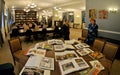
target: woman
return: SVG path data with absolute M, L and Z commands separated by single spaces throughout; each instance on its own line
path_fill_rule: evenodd
M 98 32 L 98 25 L 96 24 L 96 20 L 93 18 L 91 18 L 90 23 L 88 26 L 88 35 L 86 41 L 85 39 L 85 43 L 86 43 L 90 45 L 92 45 L 94 41 L 97 36 Z
M 69 36 L 70 32 L 69 29 L 69 21 L 67 20 L 65 20 L 65 22 L 62 27 L 61 29 L 63 37 L 64 37 L 64 40 L 69 40 L 70 39 Z

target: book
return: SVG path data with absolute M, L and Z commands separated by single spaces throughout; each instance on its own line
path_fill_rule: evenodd
M 83 46 L 81 44 L 78 44 L 74 45 L 76 49 L 83 49 Z
M 93 69 L 92 67 L 91 71 L 90 69 L 87 75 L 98 75 L 100 71 L 99 69 L 94 67 Z
M 44 75 L 44 70 L 43 70 L 36 68 L 24 68 L 23 72 L 21 72 L 23 73 L 18 75 Z
M 92 66 L 93 67 L 98 68 L 100 70 L 104 70 L 104 66 L 97 60 L 92 60 L 94 61 L 90 61 L 90 63 Z
M 105 56 L 100 52 L 96 51 L 94 52 L 92 52 L 89 56 L 94 59 L 99 59 Z
M 61 40 L 55 39 L 51 39 L 53 40 L 48 40 L 48 44 L 52 45 L 57 44 L 63 44 L 65 43 Z
M 41 69 L 54 70 L 54 58 L 47 57 L 43 57 L 41 58 L 40 67 Z
M 77 58 L 69 60 L 69 59 L 61 61 L 60 63 L 59 61 L 60 71 L 61 69 L 61 74 L 63 75 L 76 71 L 85 69 L 89 67 L 89 66 L 86 62 L 82 57 L 78 58 Z
M 71 51 L 65 51 L 63 52 L 55 52 L 55 57 L 56 61 L 60 61 L 68 59 L 70 59 L 80 57 L 75 53 L 77 52 Z
M 88 48 L 84 48 L 82 49 L 77 50 L 77 53 L 81 55 L 82 56 L 89 54 L 93 52 L 95 52 Z
M 74 39 L 70 40 L 65 40 L 65 44 L 69 44 L 69 45 L 77 43 L 81 43 L 80 42 Z
M 76 48 L 71 45 L 69 44 L 64 44 L 66 50 L 74 50 Z
M 63 75 L 76 71 L 77 67 L 78 68 L 77 64 L 75 64 L 75 61 L 71 60 L 64 60 L 60 62 L 59 61 L 60 72 L 61 70 L 61 75 Z
M 44 57 L 46 53 L 46 50 L 44 49 L 40 49 L 32 48 L 25 54 L 28 55 L 39 55 Z
M 57 51 L 64 51 L 65 50 L 65 46 L 63 44 L 61 45 L 54 45 L 54 50 Z
M 48 70 L 54 70 L 54 58 L 46 57 L 42 57 L 38 55 L 34 56 L 32 56 L 30 57 L 25 65 L 26 68 L 38 68 Z
M 78 66 L 79 66 L 78 69 L 78 70 L 82 70 L 88 68 L 89 66 L 85 60 L 81 57 L 80 58 L 76 58 L 74 59 Z
M 90 68 L 88 68 L 79 72 L 80 75 L 90 75 L 88 73 L 90 70 Z
M 85 43 L 80 43 L 82 47 L 91 47 Z

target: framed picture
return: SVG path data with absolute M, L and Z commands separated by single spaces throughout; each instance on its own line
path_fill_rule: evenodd
M 108 17 L 108 11 L 106 10 L 100 10 L 99 13 L 99 19 L 107 19 Z
M 89 9 L 89 18 L 96 18 L 96 9 Z

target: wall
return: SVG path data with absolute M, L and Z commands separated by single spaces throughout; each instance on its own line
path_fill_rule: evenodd
M 120 0 L 87 0 L 86 3 L 86 28 L 89 23 L 89 9 L 96 9 L 97 16 L 96 21 L 99 26 L 99 34 L 97 35 L 104 37 L 113 39 L 118 40 L 120 40 L 119 37 L 120 39 L 120 28 L 119 30 L 120 26 Z M 118 12 L 114 13 L 109 13 L 108 11 L 108 19 L 99 19 L 99 13 L 98 15 L 99 10 L 104 10 L 102 9 L 108 10 L 108 8 L 113 8 L 111 7 L 116 8 L 118 8 Z

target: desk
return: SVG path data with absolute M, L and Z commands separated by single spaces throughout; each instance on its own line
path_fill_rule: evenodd
M 61 75 L 61 73 L 58 62 L 54 60 L 54 70 L 51 70 L 51 71 L 50 75 Z M 45 55 L 46 57 L 50 57 L 55 58 L 55 50 L 47 50 Z M 90 67 L 91 68 L 92 68 L 91 63 L 90 65 L 89 61 L 94 60 L 88 55 L 84 55 L 86 56 L 82 56 L 86 62 L 87 62 Z M 108 75 L 108 71 L 105 67 L 105 69 L 101 71 L 98 75 Z M 67 74 L 68 75 L 81 75 L 79 73 L 80 71 L 81 70 L 77 71 Z M 77 54 L 76 50 L 75 51 Z M 78 56 L 80 56 L 79 54 Z
M 32 35 L 37 34 L 41 34 L 42 30 L 42 28 L 37 29 L 39 30 L 30 29 L 32 30 Z M 19 33 L 18 36 L 25 36 L 25 32 L 27 32 L 23 29 L 18 29 Z M 54 29 L 52 28 L 45 28 L 47 29 L 47 33 L 53 33 Z M 10 36 L 12 37 L 13 36 L 11 31 Z

